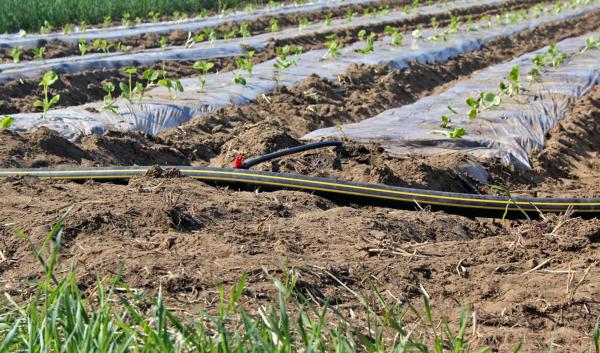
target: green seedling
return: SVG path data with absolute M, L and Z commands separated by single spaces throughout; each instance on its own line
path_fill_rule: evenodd
M 330 58 L 328 57 L 334 58 L 338 58 L 341 54 L 340 50 L 341 46 L 341 44 L 336 33 L 329 35 L 325 38 L 329 40 L 324 43 L 327 49 L 327 50 L 323 57 L 323 59 Z
M 554 4 L 554 7 L 552 11 L 555 14 L 559 14 L 563 11 L 565 4 L 561 2 Z
M 502 102 L 499 96 L 493 93 L 482 92 L 477 99 L 472 98 L 468 98 L 466 101 L 467 105 L 471 108 L 468 113 L 468 117 L 472 120 L 476 118 L 480 112 L 493 106 L 497 106 Z
M 210 43 L 213 43 L 217 38 L 217 32 L 211 28 L 208 28 L 203 31 L 205 38 L 207 38 Z
M 441 122 L 440 127 L 443 128 L 450 128 L 451 120 L 447 115 L 442 115 L 441 118 Z
M 288 45 L 281 47 L 276 47 L 276 51 L 278 55 L 278 57 L 273 65 L 275 69 L 275 80 L 278 85 L 280 75 L 287 69 L 297 64 L 297 58 L 302 52 L 302 47 L 298 46 L 293 47 Z
M 145 86 L 140 82 L 136 82 L 134 90 L 138 97 L 138 102 L 142 101 L 147 91 L 154 86 L 156 81 L 162 76 L 164 78 L 166 75 L 166 71 L 162 70 L 147 69 L 143 72 L 142 77 L 146 82 Z
M 305 28 L 309 25 L 309 20 L 307 18 L 303 17 L 298 20 L 298 26 L 299 30 L 303 30 Z
M 54 26 L 51 24 L 46 20 L 44 20 L 44 24 L 42 25 L 40 29 L 40 33 L 45 34 L 51 33 L 54 29 Z
M 121 42 L 119 40 L 116 45 L 116 50 L 119 52 L 128 52 L 130 49 L 130 47 L 125 45 Z
M 450 25 L 449 23 L 448 32 L 451 33 L 456 33 L 459 31 L 460 21 L 460 17 L 458 16 L 451 16 Z
M 13 117 L 6 115 L 0 120 L 0 128 L 3 129 L 9 129 L 15 121 L 15 120 Z
M 431 17 L 430 24 L 431 28 L 435 31 L 437 31 L 439 27 L 439 24 L 435 16 L 433 17 Z
M 403 36 L 399 31 L 398 29 L 387 25 L 383 31 L 391 36 L 391 41 L 392 45 L 397 46 L 401 46 L 403 42 Z
M 252 76 L 252 72 L 254 64 L 253 63 L 251 59 L 254 56 L 255 52 L 253 51 L 248 51 L 245 57 L 240 57 L 236 59 L 236 65 L 239 71 L 240 70 L 244 70 L 248 72 L 249 76 Z
M 167 38 L 163 36 L 164 37 L 160 37 L 159 42 L 159 47 L 164 50 L 168 46 L 167 39 Z
M 584 47 L 580 49 L 579 53 L 580 52 L 582 54 L 589 50 L 593 49 L 600 48 L 600 43 L 596 38 L 592 37 L 586 39 L 586 43 Z
M 486 24 L 484 25 L 486 28 L 490 28 L 493 27 L 493 23 L 492 18 L 490 15 L 487 15 L 482 18 L 482 22 Z
M 379 12 L 380 15 L 385 15 L 389 14 L 390 10 L 389 5 L 385 5 L 385 6 L 380 7 L 378 12 Z
M 81 54 L 81 56 L 83 56 L 87 53 L 88 53 L 90 49 L 87 41 L 83 39 L 79 39 L 78 47 Z
M 331 26 L 333 22 L 333 14 L 330 12 L 328 12 L 325 16 L 324 24 L 327 26 Z
M 173 80 L 166 78 L 162 78 L 164 79 L 159 80 L 157 84 L 157 86 L 162 87 L 164 87 L 168 89 L 171 99 L 175 99 L 177 95 L 177 92 L 183 92 L 184 90 L 180 80 L 179 79 L 175 80 Z
M 236 38 L 238 34 L 238 30 L 237 27 L 233 26 L 229 31 L 225 30 L 222 34 L 223 39 L 227 40 L 228 39 Z
M 407 15 L 410 14 L 410 13 L 412 10 L 413 9 L 409 6 L 405 6 L 402 8 L 402 12 Z
M 533 18 L 539 18 L 545 11 L 544 5 L 542 4 L 535 4 L 531 10 L 531 13 Z
M 161 12 L 155 11 L 150 11 L 148 14 L 148 18 L 150 18 L 150 21 L 155 23 L 159 21 L 160 13 Z
M 538 54 L 531 60 L 535 65 L 535 67 L 530 70 L 527 74 L 527 80 L 531 82 L 537 82 L 541 81 L 540 78 L 542 70 L 546 67 L 546 54 Z
M 448 39 L 448 32 L 446 31 L 444 31 L 440 33 L 437 33 L 427 38 L 428 40 L 433 41 L 447 41 Z
M 356 15 L 356 13 L 351 10 L 348 10 L 345 15 L 345 19 L 349 22 L 352 22 Z
M 83 32 L 87 31 L 88 27 L 88 25 L 85 21 L 81 21 L 79 25 L 79 31 Z
M 110 52 L 110 51 L 113 46 L 114 45 L 110 43 L 106 40 L 102 40 L 96 39 L 92 44 L 93 47 L 96 48 L 97 51 L 102 52 L 106 54 Z
M 243 38 L 246 38 L 251 36 L 252 34 L 248 24 L 241 24 L 240 27 L 239 32 Z
M 72 33 L 74 30 L 74 25 L 70 23 L 68 23 L 64 25 L 63 30 L 63 34 L 67 35 Z
M 557 46 L 555 43 L 551 43 L 549 48 L 547 52 L 547 53 L 550 58 L 550 60 L 551 64 L 554 69 L 558 68 L 567 58 L 567 53 L 564 52 L 557 48 Z
M 17 46 L 17 47 L 12 48 L 11 52 L 11 56 L 14 63 L 17 64 L 21 62 L 21 56 L 23 52 L 23 48 L 21 46 Z
M 100 109 L 102 111 L 107 110 L 112 112 L 115 113 L 119 106 L 115 105 L 115 100 L 113 95 L 116 88 L 114 84 L 111 82 L 107 82 L 102 85 L 103 90 L 107 93 L 104 97 L 104 102 Z
M 188 36 L 185 44 L 185 48 L 190 48 L 197 43 L 202 42 L 206 39 L 206 35 L 203 33 L 195 34 L 197 35 L 192 34 L 192 32 L 188 32 Z
M 279 24 L 277 19 L 271 19 L 269 22 L 271 32 L 279 32 L 280 30 Z
M 214 63 L 203 60 L 199 60 L 194 63 L 193 66 L 194 69 L 201 71 L 201 75 L 198 77 L 200 85 L 200 91 L 203 92 L 206 84 L 206 80 L 208 72 L 214 67 Z
M 198 17 L 204 19 L 202 18 L 206 18 L 208 15 L 208 11 L 204 8 L 200 10 L 198 14 Z
M 467 15 L 466 18 L 467 27 L 467 31 L 478 31 L 478 29 L 473 23 L 473 16 L 471 15 Z
M 423 39 L 423 27 L 422 25 L 418 25 L 416 29 L 411 32 L 412 35 L 415 41 L 416 40 Z
M 374 45 L 375 33 L 371 32 L 367 37 L 367 35 L 365 30 L 360 30 L 358 34 L 358 36 L 361 40 L 366 42 L 366 44 L 364 48 L 360 48 L 356 50 L 358 52 L 364 54 L 374 51 Z
M 453 139 L 457 139 L 463 137 L 466 133 L 465 129 L 461 127 L 451 130 L 446 132 L 447 137 Z
M 42 109 L 44 118 L 50 108 L 58 103 L 60 99 L 60 95 L 49 97 L 49 89 L 58 79 L 58 75 L 52 71 L 47 71 L 44 75 L 41 82 L 37 85 L 43 87 L 44 95 L 44 100 L 37 100 L 34 104 L 35 107 Z
M 35 48 L 31 49 L 33 50 L 34 57 L 40 60 L 42 60 L 44 59 L 44 55 L 46 51 L 46 47 L 38 47 L 40 48 Z
M 129 27 L 134 27 L 135 25 L 136 24 L 131 21 L 131 14 L 127 12 L 124 12 L 122 16 L 122 22 L 124 26 Z
M 507 77 L 508 83 L 502 82 L 499 83 L 500 92 L 504 94 L 509 97 L 512 97 L 514 93 L 519 94 L 521 90 L 520 75 L 520 66 L 515 64 Z
M 104 16 L 103 19 L 103 27 L 110 27 L 112 24 L 112 20 L 111 16 Z
M 420 0 L 413 0 L 412 5 L 411 5 L 413 9 L 418 9 L 421 5 L 419 1 Z
M 121 70 L 126 73 L 128 76 L 128 83 L 121 82 L 119 83 L 119 87 L 121 91 L 121 97 L 127 100 L 131 103 L 133 98 L 135 88 L 133 84 L 133 75 L 137 73 L 137 69 L 132 67 L 128 68 L 125 68 Z

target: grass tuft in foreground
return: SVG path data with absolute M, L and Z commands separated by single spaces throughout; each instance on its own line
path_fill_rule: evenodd
M 139 293 L 128 288 L 119 277 L 98 279 L 94 289 L 83 293 L 77 282 L 74 268 L 59 279 L 56 269 L 61 249 L 61 239 L 66 213 L 53 228 L 40 248 L 36 248 L 25 233 L 17 232 L 19 236 L 29 242 L 35 255 L 44 269 L 45 277 L 34 284 L 32 297 L 24 303 L 20 303 L 5 292 L 0 303 L 0 352 L 252 352 L 465 352 L 473 351 L 465 338 L 470 315 L 464 310 L 456 331 L 444 320 L 440 325 L 434 321 L 428 298 L 424 292 L 424 309 L 421 313 L 412 306 L 403 306 L 399 303 L 388 305 L 377 292 L 373 293 L 379 306 L 375 311 L 360 294 L 354 293 L 364 306 L 365 318 L 360 325 L 352 324 L 332 306 L 309 304 L 296 288 L 296 279 L 291 273 L 282 281 L 272 278 L 277 291 L 276 300 L 267 307 L 260 306 L 256 312 L 247 311 L 240 303 L 247 279 L 245 274 L 227 295 L 221 288 L 219 305 L 212 314 L 202 311 L 193 317 L 180 318 L 167 309 L 161 289 L 155 299 L 148 301 Z M 594 340 L 597 353 L 600 340 L 600 332 L 596 324 Z M 407 312 L 418 319 L 410 324 L 404 323 Z M 476 352 L 492 352 L 488 347 Z

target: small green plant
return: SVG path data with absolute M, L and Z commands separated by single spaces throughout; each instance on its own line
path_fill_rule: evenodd
M 527 80 L 531 82 L 537 82 L 541 81 L 540 78 L 542 70 L 546 67 L 546 55 L 544 54 L 536 54 L 532 60 L 531 60 L 535 65 L 527 74 Z
M 302 52 L 302 47 L 298 46 L 291 46 L 287 45 L 282 47 L 276 47 L 276 51 L 278 55 L 278 57 L 273 65 L 275 69 L 275 76 L 274 78 L 278 85 L 280 75 L 287 69 L 297 64 L 297 58 Z
M 448 33 L 447 31 L 443 31 L 439 33 L 437 33 L 427 38 L 428 40 L 433 41 L 447 41 L 448 39 Z
M 414 40 L 418 40 L 423 38 L 423 30 L 422 26 L 418 26 L 415 30 L 413 30 L 411 34 L 414 39 Z
M 441 122 L 440 127 L 443 128 L 450 128 L 451 120 L 448 116 L 449 115 L 442 115 L 441 118 Z
M 579 53 L 583 54 L 584 53 L 589 50 L 593 49 L 600 48 L 600 43 L 596 38 L 592 37 L 586 39 L 586 43 L 584 47 L 580 49 Z
M 246 38 L 251 36 L 252 34 L 250 28 L 248 24 L 241 24 L 240 27 L 239 32 L 243 38 Z
M 514 93 L 519 94 L 521 90 L 520 75 L 520 65 L 514 65 L 507 77 L 508 83 L 502 82 L 499 83 L 500 92 L 504 94 L 509 97 L 512 97 Z
M 208 15 L 208 11 L 204 8 L 199 11 L 198 16 L 200 18 L 206 18 Z
M 348 22 L 352 22 L 356 15 L 356 12 L 351 11 L 353 10 L 348 10 L 345 15 L 345 18 Z
M 157 86 L 167 88 L 169 92 L 171 99 L 175 99 L 177 95 L 178 92 L 183 92 L 184 90 L 180 80 L 179 79 L 173 80 L 168 78 L 164 78 L 160 80 L 159 80 L 157 84 Z
M 203 31 L 205 38 L 207 38 L 210 43 L 214 42 L 217 38 L 217 32 L 211 28 L 208 28 Z
M 12 117 L 7 115 L 4 115 L 0 121 L 0 128 L 3 129 L 9 129 L 15 121 L 16 120 Z
M 159 47 L 164 50 L 168 46 L 167 39 L 165 36 L 161 36 L 159 40 Z
M 92 45 L 97 51 L 102 52 L 106 54 L 110 52 L 110 51 L 113 46 L 114 45 L 110 43 L 106 40 L 103 40 L 97 39 L 93 41 Z
M 185 48 L 190 48 L 197 43 L 201 42 L 205 40 L 205 34 L 203 33 L 195 34 L 197 35 L 192 34 L 192 32 L 188 32 L 188 36 L 185 44 Z
M 79 31 L 84 32 L 86 32 L 88 28 L 88 24 L 84 21 L 81 21 L 79 25 Z
M 341 49 L 341 43 L 338 38 L 337 34 L 334 33 L 325 37 L 329 40 L 324 43 L 327 49 L 327 50 L 323 57 L 323 59 L 330 58 L 328 57 L 334 58 L 338 58 L 341 54 L 340 47 Z
M 557 48 L 557 46 L 555 43 L 551 43 L 549 48 L 547 52 L 547 54 L 550 58 L 550 62 L 553 68 L 555 69 L 559 67 L 567 58 L 567 53 L 564 52 Z
M 304 29 L 309 25 L 309 20 L 305 17 L 303 17 L 298 20 L 298 26 L 299 30 L 303 30 Z
M 472 98 L 468 98 L 466 101 L 467 105 L 471 108 L 468 113 L 468 117 L 473 120 L 477 117 L 480 112 L 490 107 L 499 105 L 501 101 L 499 96 L 493 93 L 486 92 L 482 92 L 477 99 Z
M 236 26 L 235 26 L 228 30 L 223 31 L 222 35 L 223 39 L 227 40 L 228 39 L 236 38 L 238 34 L 238 30 Z
M 456 33 L 459 31 L 460 21 L 460 17 L 458 16 L 451 16 L 450 25 L 449 23 L 448 32 L 451 33 Z
M 90 49 L 89 47 L 89 43 L 85 40 L 81 38 L 78 43 L 78 47 L 81 54 L 81 56 L 83 56 L 87 53 L 88 53 Z
M 18 47 L 13 47 L 11 51 L 11 56 L 14 63 L 17 64 L 21 62 L 21 56 L 23 52 L 23 48 L 20 46 L 16 46 Z
M 453 139 L 457 139 L 463 137 L 466 133 L 465 129 L 461 127 L 459 127 L 447 132 L 446 133 L 447 137 Z
M 115 113 L 119 106 L 115 105 L 115 100 L 113 95 L 116 87 L 115 86 L 112 82 L 107 82 L 102 85 L 103 90 L 107 93 L 104 97 L 104 101 L 100 109 L 102 111 L 107 110 L 112 112 Z
M 240 70 L 244 70 L 248 72 L 249 76 L 252 76 L 252 72 L 254 65 L 252 61 L 252 57 L 254 56 L 255 52 L 253 51 L 248 51 L 245 57 L 240 57 L 236 59 L 236 65 L 239 71 Z
M 133 75 L 137 74 L 137 69 L 133 67 L 128 67 L 121 70 L 124 72 L 128 75 L 128 81 L 127 83 L 121 82 L 119 83 L 119 87 L 121 91 L 121 97 L 127 100 L 131 103 L 133 98 L 134 92 L 135 87 L 133 83 Z
M 430 24 L 431 28 L 435 31 L 437 31 L 439 27 L 439 24 L 435 16 L 432 16 L 430 20 Z
M 37 100 L 34 104 L 35 107 L 42 109 L 44 118 L 50 108 L 58 103 L 60 99 L 60 95 L 50 97 L 49 93 L 49 89 L 58 79 L 58 75 L 53 71 L 47 71 L 44 75 L 41 82 L 37 85 L 43 87 L 44 96 L 44 100 Z
M 40 60 L 43 60 L 46 51 L 46 47 L 42 47 L 44 46 L 40 47 L 31 49 L 33 50 L 34 57 Z
M 402 12 L 407 15 L 412 11 L 412 7 L 408 6 L 405 6 L 402 8 Z
M 131 20 L 131 14 L 127 12 L 124 12 L 122 15 L 122 19 L 121 19 L 124 26 L 129 27 L 134 27 L 135 25 L 136 24 L 132 21 Z
M 365 54 L 374 51 L 374 45 L 375 33 L 371 32 L 367 37 L 367 35 L 365 30 L 360 30 L 358 34 L 358 36 L 361 40 L 366 42 L 365 47 L 357 49 L 356 51 L 360 53 Z
M 324 24 L 327 26 L 331 26 L 333 22 L 333 14 L 330 12 L 328 12 L 325 16 Z
M 150 11 L 148 14 L 148 18 L 150 18 L 150 21 L 155 23 L 159 21 L 160 13 L 161 12 L 155 11 Z
M 119 40 L 116 45 L 116 51 L 121 52 L 128 52 L 130 49 L 130 47 L 125 45 L 121 42 Z
M 103 27 L 110 27 L 112 24 L 112 20 L 111 16 L 104 16 L 103 19 Z
M 419 1 L 420 0 L 413 0 L 412 5 L 411 5 L 413 9 L 418 9 L 421 5 Z
M 64 25 L 63 30 L 63 34 L 67 35 L 73 32 L 74 30 L 74 25 L 70 23 L 68 23 Z
M 203 92 L 206 84 L 206 80 L 208 72 L 214 67 L 214 63 L 203 60 L 199 60 L 194 63 L 193 66 L 194 69 L 201 71 L 201 73 L 199 77 L 198 77 L 200 85 L 200 91 Z
M 271 32 L 279 32 L 280 30 L 279 24 L 277 19 L 271 19 L 269 22 Z
M 467 27 L 467 31 L 478 31 L 478 29 L 473 23 L 473 16 L 471 15 L 467 15 L 466 18 Z
M 40 29 L 40 33 L 45 34 L 51 33 L 54 29 L 54 26 L 51 24 L 46 20 L 44 20 L 44 24 L 42 25 Z
M 397 46 L 401 46 L 403 42 L 403 36 L 398 29 L 390 26 L 386 26 L 383 31 L 391 36 L 391 41 L 392 45 Z

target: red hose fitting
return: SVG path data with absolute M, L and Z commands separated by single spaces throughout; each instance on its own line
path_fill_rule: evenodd
M 244 166 L 244 156 L 245 155 L 241 154 L 234 159 L 233 168 L 241 169 L 245 169 Z

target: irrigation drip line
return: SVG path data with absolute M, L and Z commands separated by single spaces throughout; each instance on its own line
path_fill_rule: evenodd
M 244 169 L 248 169 L 260 163 L 280 157 L 301 152 L 313 149 L 332 146 L 333 147 L 341 146 L 344 144 L 340 141 L 321 141 L 319 142 L 311 143 L 269 153 L 253 159 L 243 162 L 241 162 L 239 166 L 234 166 L 237 168 Z
M 272 190 L 297 189 L 311 192 L 342 201 L 386 207 L 414 210 L 430 207 L 434 211 L 439 210 L 471 217 L 524 218 L 525 214 L 531 218 L 537 218 L 542 214 L 572 211 L 574 215 L 589 218 L 600 216 L 600 198 L 550 198 L 510 197 L 444 192 L 391 186 L 377 184 L 361 183 L 299 175 L 230 168 L 178 166 L 166 166 L 163 168 L 177 168 L 182 175 L 220 186 L 239 186 L 247 188 L 255 188 L 259 187 Z M 149 170 L 150 166 L 133 166 L 127 167 L 64 168 L 0 169 L 0 178 L 28 176 L 50 179 L 86 180 L 121 180 L 143 175 Z

